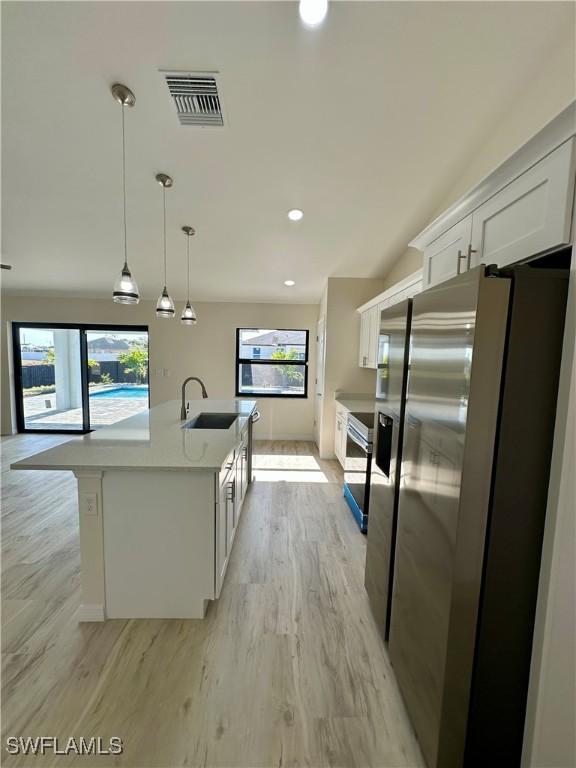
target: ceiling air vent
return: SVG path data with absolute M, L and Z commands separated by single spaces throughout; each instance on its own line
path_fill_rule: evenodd
M 224 126 L 222 106 L 215 73 L 163 72 L 181 124 L 187 126 L 215 127 Z

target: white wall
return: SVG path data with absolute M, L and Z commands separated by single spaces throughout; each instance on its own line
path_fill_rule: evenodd
M 554 41 L 545 67 L 541 68 L 531 82 L 529 88 L 524 88 L 494 123 L 490 134 L 483 136 L 475 151 L 459 169 L 456 177 L 444 179 L 422 179 L 423 183 L 437 186 L 438 192 L 436 204 L 429 214 L 421 223 L 420 231 L 481 180 L 490 173 L 556 116 L 576 97 L 576 68 L 574 42 L 573 36 L 571 45 L 558 45 Z M 409 247 L 393 264 L 385 274 L 387 288 L 423 266 L 421 253 Z M 472 93 L 470 108 L 475 108 L 474 97 Z M 414 231 L 411 236 L 416 236 L 419 231 Z
M 325 294 L 321 302 L 320 311 L 324 313 L 326 333 L 325 351 L 324 390 L 321 407 L 321 421 L 319 449 L 322 458 L 332 458 L 334 454 L 335 404 L 334 398 L 336 391 L 364 394 L 374 397 L 376 382 L 376 370 L 360 368 L 358 364 L 360 321 L 360 316 L 355 309 L 384 290 L 384 280 L 355 278 L 329 278 Z
M 385 290 L 391 287 L 423 267 L 423 254 L 415 248 L 407 248 L 406 252 L 395 263 L 385 276 Z
M 439 198 L 437 208 L 430 220 L 437 216 L 497 167 L 562 111 L 576 98 L 576 72 L 574 32 L 569 45 L 558 45 L 553 40 L 546 65 L 537 72 L 531 81 L 529 88 L 524 88 L 517 98 L 509 103 L 499 120 L 495 121 L 491 133 L 483 137 L 477 148 Z
M 210 397 L 219 398 L 235 397 L 235 331 L 237 327 L 290 328 L 310 330 L 309 394 L 306 400 L 269 398 L 259 398 L 259 404 L 262 417 L 255 430 L 258 439 L 312 439 L 313 425 L 316 326 L 318 314 L 318 305 L 255 303 L 195 303 L 199 319 L 196 327 L 183 327 L 178 319 L 168 320 L 157 319 L 154 314 L 155 302 L 144 301 L 135 306 L 123 306 L 104 299 L 85 299 L 23 297 L 6 295 L 2 302 L 1 374 L 2 390 L 2 434 L 10 434 L 12 413 L 10 398 L 9 357 L 7 339 L 8 321 L 148 324 L 150 334 L 150 389 L 152 406 L 170 399 L 179 399 L 181 382 L 187 375 L 197 375 L 204 380 Z M 189 388 L 190 397 L 200 396 L 192 383 Z M 169 370 L 169 376 L 158 375 L 157 370 Z

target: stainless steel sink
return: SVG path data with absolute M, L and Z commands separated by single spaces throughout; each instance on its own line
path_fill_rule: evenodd
M 183 429 L 227 429 L 235 422 L 239 415 L 235 413 L 206 413 L 202 412 L 182 426 Z

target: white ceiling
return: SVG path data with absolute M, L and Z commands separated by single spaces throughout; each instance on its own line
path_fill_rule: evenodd
M 440 194 L 538 71 L 551 49 L 573 34 L 573 3 L 422 3 L 332 2 L 326 23 L 315 31 L 300 26 L 296 2 L 37 2 L 2 3 L 3 105 L 3 262 L 12 263 L 13 271 L 2 275 L 6 291 L 62 295 L 109 296 L 121 262 L 120 109 L 108 91 L 114 81 L 124 82 L 136 92 L 137 106 L 127 113 L 129 260 L 144 297 L 155 298 L 161 286 L 161 190 L 153 176 L 161 170 L 174 176 L 174 188 L 168 192 L 168 287 L 175 298 L 185 297 L 185 241 L 179 226 L 190 223 L 199 231 L 193 242 L 193 300 L 318 301 L 326 276 L 382 276 L 434 211 Z M 227 122 L 225 129 L 186 128 L 179 125 L 158 69 L 219 70 Z M 305 219 L 294 225 L 285 215 L 292 206 L 304 209 Z M 297 281 L 293 289 L 282 285 L 287 277 Z

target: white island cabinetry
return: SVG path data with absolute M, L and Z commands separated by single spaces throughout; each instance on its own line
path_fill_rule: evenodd
M 208 601 L 219 597 L 250 478 L 252 417 L 256 402 L 238 400 L 224 401 L 201 400 L 190 402 L 189 421 L 202 413 L 237 414 L 229 429 L 185 429 L 179 418 L 180 403 L 173 401 L 16 463 L 14 469 L 72 470 L 78 479 L 82 596 L 79 618 L 87 622 L 115 618 L 204 618 Z
M 230 555 L 244 500 L 248 486 L 248 436 L 246 432 L 237 448 L 230 454 L 219 473 L 216 500 L 216 515 L 215 519 L 216 541 L 215 587 L 215 597 L 219 597 Z

